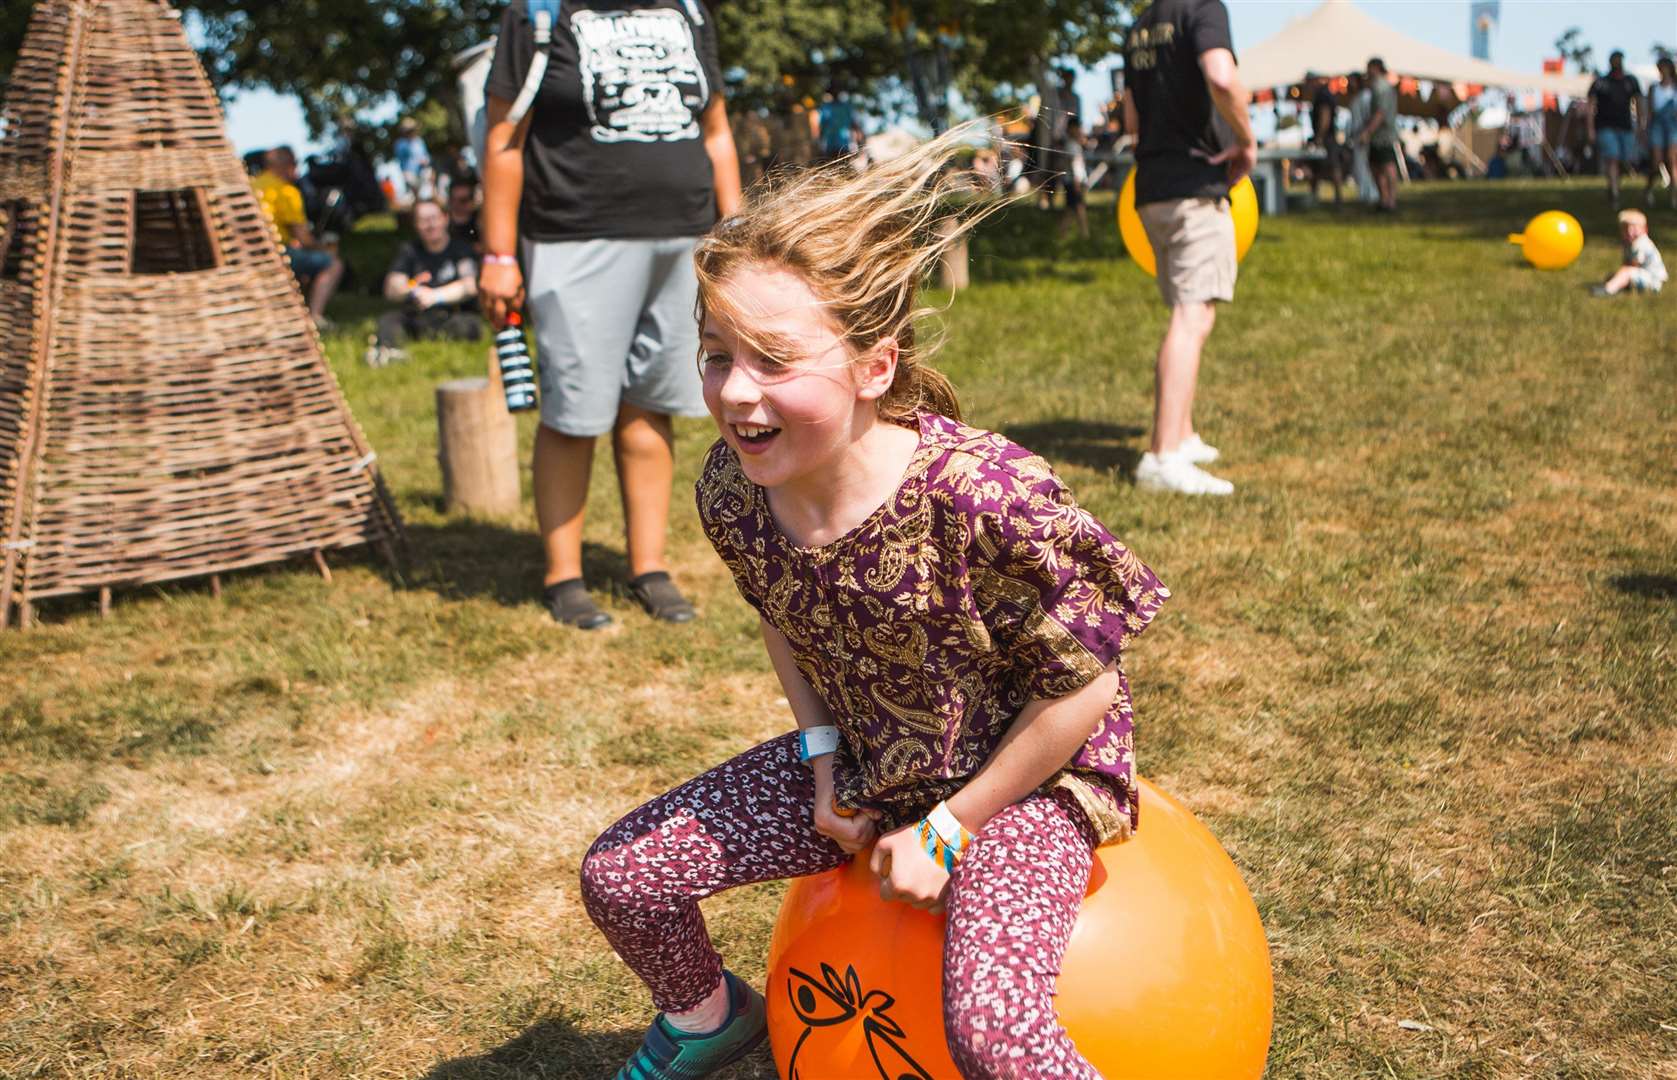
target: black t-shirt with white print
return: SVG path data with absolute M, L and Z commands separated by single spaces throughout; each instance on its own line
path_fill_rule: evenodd
M 713 174 L 700 131 L 700 114 L 722 87 L 713 18 L 699 0 L 565 0 L 554 28 L 546 74 L 533 104 L 524 154 L 524 186 L 519 215 L 520 236 L 540 242 L 698 236 L 715 222 Z M 503 19 L 485 92 L 510 102 L 517 97 L 534 54 L 534 33 L 521 0 L 513 0 Z
M 1137 158 L 1136 202 L 1140 204 L 1195 197 L 1222 198 L 1228 195 L 1226 166 L 1207 163 L 1222 147 L 1213 125 L 1214 108 L 1198 57 L 1216 47 L 1233 51 L 1228 12 L 1221 0 L 1156 0 L 1131 26 L 1125 45 L 1125 80 L 1134 100 L 1140 122 Z
M 460 271 L 463 263 L 467 272 L 466 276 L 474 276 L 476 255 L 469 245 L 452 238 L 441 252 L 432 252 L 418 239 L 411 240 L 398 251 L 387 272 L 414 279 L 427 274 L 424 284 L 431 288 L 441 288 L 463 279 Z M 461 311 L 477 310 L 475 297 L 452 306 Z

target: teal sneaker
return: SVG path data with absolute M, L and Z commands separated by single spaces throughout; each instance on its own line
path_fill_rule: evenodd
M 679 1031 L 660 1013 L 646 1032 L 641 1045 L 616 1076 L 616 1080 L 697 1080 L 744 1058 L 758 1047 L 767 1035 L 766 1011 L 763 997 L 731 973 L 724 971 L 729 1000 L 728 1019 L 716 1030 L 707 1034 L 691 1034 Z

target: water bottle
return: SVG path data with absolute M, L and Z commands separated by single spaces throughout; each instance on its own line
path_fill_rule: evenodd
M 528 411 L 537 407 L 535 374 L 522 326 L 521 315 L 515 311 L 509 313 L 506 324 L 495 336 L 495 345 L 507 407 L 510 412 Z

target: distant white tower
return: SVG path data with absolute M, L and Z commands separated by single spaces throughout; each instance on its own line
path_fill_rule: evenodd
M 1500 0 L 1473 0 L 1470 10 L 1470 26 L 1471 56 L 1483 60 L 1490 60 L 1490 42 L 1491 32 L 1498 26 L 1500 11 Z

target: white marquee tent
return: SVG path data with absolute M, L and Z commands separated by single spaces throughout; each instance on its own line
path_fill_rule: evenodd
M 1510 70 L 1416 40 L 1373 19 L 1349 0 L 1325 0 L 1317 9 L 1288 23 L 1278 34 L 1239 54 L 1239 69 L 1244 84 L 1254 89 L 1290 86 L 1302 82 L 1308 74 L 1339 75 L 1364 69 L 1369 57 L 1380 56 L 1392 74 L 1431 81 L 1539 91 L 1575 97 L 1586 95 L 1591 81 L 1589 76 L 1529 73 Z

